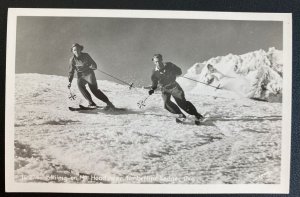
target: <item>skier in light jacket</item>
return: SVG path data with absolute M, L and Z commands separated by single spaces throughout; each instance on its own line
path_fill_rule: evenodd
M 77 43 L 76 43 L 71 46 L 71 51 L 74 55 L 70 58 L 69 67 L 69 83 L 68 88 L 72 87 L 71 86 L 72 81 L 74 77 L 74 73 L 76 70 L 77 74 L 77 78 L 78 76 L 77 83 L 78 87 L 81 93 L 84 97 L 89 103 L 89 107 L 93 108 L 97 107 L 92 98 L 90 94 L 86 88 L 87 83 L 91 91 L 95 96 L 97 98 L 107 104 L 106 109 L 113 109 L 115 108 L 106 95 L 99 89 L 98 88 L 96 79 L 94 71 L 95 70 L 97 69 L 97 65 L 93 59 L 92 59 L 88 53 L 85 53 L 81 51 L 85 48 Z

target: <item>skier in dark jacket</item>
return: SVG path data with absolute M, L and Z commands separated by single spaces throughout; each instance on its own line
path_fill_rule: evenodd
M 180 115 L 177 117 L 184 120 L 186 117 L 180 108 L 189 114 L 195 116 L 195 123 L 200 125 L 200 121 L 205 117 L 198 113 L 194 105 L 190 102 L 185 99 L 184 91 L 176 81 L 176 77 L 182 74 L 181 69 L 174 64 L 170 62 L 163 62 L 162 54 L 155 54 L 152 59 L 153 62 L 156 66 L 152 73 L 151 79 L 152 81 L 152 86 L 148 93 L 149 95 L 153 94 L 155 89 L 157 88 L 158 84 L 161 86 L 162 95 L 164 102 L 164 106 L 169 112 Z M 177 105 L 171 101 L 171 95 L 176 100 Z
M 98 88 L 96 79 L 94 71 L 95 70 L 97 69 L 97 65 L 93 59 L 92 59 L 88 53 L 84 53 L 82 52 L 83 48 L 83 46 L 78 44 L 79 43 L 74 43 L 71 48 L 71 53 L 72 51 L 73 55 L 70 60 L 69 75 L 69 83 L 68 88 L 70 88 L 74 75 L 75 70 L 76 70 L 78 79 L 77 80 L 77 84 L 79 89 L 81 93 L 84 97 L 89 103 L 89 107 L 95 108 L 96 106 L 90 94 L 86 88 L 87 83 L 91 91 L 95 96 L 96 97 L 102 101 L 107 104 L 106 109 L 114 109 L 114 105 L 110 102 L 106 95 L 100 90 Z

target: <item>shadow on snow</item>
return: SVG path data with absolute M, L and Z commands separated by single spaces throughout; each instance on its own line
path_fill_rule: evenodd
M 277 121 L 282 120 L 282 116 L 278 116 L 274 115 L 275 116 L 263 116 L 259 117 L 255 116 L 248 116 L 238 117 L 234 117 L 218 116 L 210 117 L 209 120 L 222 121 L 243 121 L 241 122 L 257 121 L 262 122 L 267 120 L 270 121 Z

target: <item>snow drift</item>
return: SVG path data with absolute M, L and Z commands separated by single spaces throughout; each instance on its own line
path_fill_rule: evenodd
M 282 102 L 282 83 L 283 69 L 282 51 L 270 47 L 268 51 L 259 50 L 241 55 L 237 55 L 229 54 L 225 56 L 220 56 L 212 58 L 204 62 L 194 64 L 187 72 L 185 76 L 208 84 L 211 76 L 207 68 L 207 64 L 211 64 L 222 76 L 218 79 L 213 80 L 210 85 L 219 86 L 223 90 L 215 90 L 214 88 L 182 78 L 178 80 L 182 87 L 196 94 L 202 94 L 204 93 L 214 95 L 233 96 L 232 94 L 228 94 L 228 90 L 236 93 L 235 97 L 243 97 L 274 102 Z

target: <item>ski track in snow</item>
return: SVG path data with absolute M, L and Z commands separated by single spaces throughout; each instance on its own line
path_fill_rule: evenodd
M 36 74 L 16 74 L 15 150 L 15 180 L 21 182 L 55 182 L 88 183 L 163 183 L 214 184 L 218 183 L 235 184 L 245 184 L 280 183 L 281 139 L 281 103 L 272 103 L 260 102 L 247 99 L 221 98 L 186 92 L 186 98 L 195 104 L 200 113 L 209 112 L 210 117 L 203 126 L 175 124 L 175 116 L 163 109 L 163 103 L 160 94 L 155 94 L 148 98 L 145 109 L 139 109 L 135 103 L 147 96 L 147 91 L 140 89 L 130 90 L 125 86 L 106 81 L 98 81 L 99 88 L 104 91 L 116 106 L 127 108 L 127 112 L 114 113 L 97 110 L 82 112 L 72 112 L 68 110 L 68 106 L 76 106 L 79 100 L 83 100 L 74 82 L 72 89 L 78 97 L 77 102 L 70 102 L 67 98 L 68 94 L 66 77 L 53 76 Z M 108 177 L 106 181 L 101 180 L 83 179 L 80 175 L 104 177 Z M 64 177 L 64 180 L 48 179 L 51 175 Z M 24 179 L 23 176 L 35 176 L 35 179 Z M 94 99 L 100 105 L 104 105 L 101 101 Z M 70 179 L 75 177 L 80 179 Z

